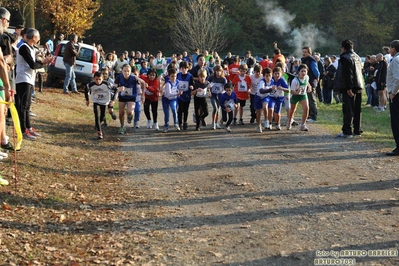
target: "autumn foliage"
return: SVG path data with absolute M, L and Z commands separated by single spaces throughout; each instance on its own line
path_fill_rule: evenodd
M 44 13 L 50 20 L 53 25 L 54 32 L 62 32 L 68 34 L 74 33 L 82 37 L 86 31 L 92 27 L 94 20 L 95 14 L 99 7 L 99 3 L 91 0 L 41 0 L 39 4 Z

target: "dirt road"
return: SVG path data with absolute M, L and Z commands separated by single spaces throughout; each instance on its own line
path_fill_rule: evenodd
M 399 265 L 398 251 L 399 203 L 398 161 L 384 156 L 379 149 L 363 142 L 359 139 L 336 139 L 321 127 L 313 124 L 308 132 L 301 132 L 297 126 L 290 131 L 268 131 L 261 134 L 256 133 L 253 125 L 235 126 L 230 134 L 222 130 L 205 129 L 199 132 L 193 131 L 183 132 L 155 133 L 151 130 L 141 129 L 123 138 L 123 149 L 131 152 L 132 164 L 125 182 L 140 192 L 143 201 L 135 204 L 135 211 L 144 213 L 144 217 L 123 221 L 131 225 L 131 230 L 146 233 L 146 245 L 139 250 L 150 264 L 187 265 L 309 265 L 329 263 L 320 259 L 340 258 L 344 264 L 371 265 Z M 390 257 L 371 252 L 374 250 L 394 250 Z M 339 251 L 347 252 L 345 257 L 335 255 Z M 147 254 L 152 254 L 153 258 L 148 261 Z M 357 249 L 363 253 L 353 253 Z M 364 256 L 364 251 L 371 253 Z

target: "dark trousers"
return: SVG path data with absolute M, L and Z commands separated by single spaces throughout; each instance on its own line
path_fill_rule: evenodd
M 256 119 L 256 110 L 254 106 L 254 101 L 255 95 L 250 94 L 250 107 L 251 115 L 251 119 Z
M 230 126 L 231 123 L 233 119 L 233 113 L 234 113 L 233 111 L 229 112 L 226 112 L 226 111 L 222 109 L 222 121 L 225 122 L 227 121 L 226 126 L 226 127 Z
M 20 122 L 20 127 L 23 134 L 25 132 L 27 128 L 31 128 L 30 119 L 30 114 L 31 98 L 33 90 L 33 85 L 32 85 L 28 83 L 17 83 L 16 86 L 15 104 L 17 109 Z
M 105 119 L 105 114 L 107 106 L 108 105 L 101 105 L 97 103 L 93 103 L 93 108 L 95 119 L 95 126 L 97 130 L 98 131 L 102 131 L 101 126 L 101 122 L 105 121 L 104 122 L 104 123 L 106 122 Z
M 360 93 L 356 93 L 353 97 L 349 97 L 346 91 L 342 93 L 342 97 L 343 103 L 342 102 L 343 120 L 343 124 L 342 131 L 343 133 L 348 135 L 352 135 L 352 133 L 356 134 L 360 134 L 361 132 L 361 108 L 362 94 Z M 353 124 L 353 133 L 352 130 L 352 122 Z
M 146 116 L 147 120 L 151 120 L 150 110 L 150 106 L 151 106 L 151 110 L 153 118 L 153 123 L 157 123 L 158 101 L 156 101 L 152 102 L 151 100 L 146 98 L 144 104 L 144 112 Z
M 323 93 L 324 89 L 323 87 L 323 91 L 320 84 L 320 82 L 317 83 L 316 92 L 317 97 L 319 101 L 320 102 L 324 102 L 324 95 Z
M 325 87 L 324 86 L 322 90 L 324 103 L 329 104 L 333 103 L 332 102 L 333 89 L 329 89 Z
M 315 80 L 310 83 L 310 84 L 312 88 L 312 91 L 308 93 L 307 93 L 309 105 L 309 118 L 314 119 L 312 120 L 317 120 L 318 111 L 317 109 L 316 94 L 317 80 Z
M 396 144 L 396 147 L 399 148 L 399 97 L 397 94 L 390 103 L 390 109 L 391 123 L 391 127 L 393 134 L 394 139 Z
M 198 128 L 201 122 L 201 120 L 205 119 L 208 115 L 208 107 L 207 102 L 205 97 L 203 98 L 195 96 L 194 97 L 194 106 L 197 119 L 197 123 L 196 124 L 197 128 Z M 202 112 L 202 116 L 201 114 Z
M 179 125 L 183 125 L 181 124 L 184 123 L 186 124 L 188 119 L 189 108 L 190 102 L 186 102 L 179 99 L 178 100 L 178 119 Z

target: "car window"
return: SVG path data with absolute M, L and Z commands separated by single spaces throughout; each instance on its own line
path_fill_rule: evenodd
M 92 62 L 92 58 L 93 50 L 92 50 L 88 48 L 82 47 L 80 50 L 79 54 L 77 56 L 77 60 L 84 61 L 82 62 L 87 62 L 91 63 Z M 61 55 L 63 58 L 65 51 L 65 45 L 62 45 L 60 53 L 60 57 Z M 78 47 L 76 46 L 75 46 L 76 48 Z

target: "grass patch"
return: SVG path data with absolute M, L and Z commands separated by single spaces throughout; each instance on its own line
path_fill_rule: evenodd
M 362 110 L 362 128 L 363 132 L 362 137 L 364 141 L 380 144 L 385 147 L 391 147 L 395 146 L 392 134 L 390 122 L 390 115 L 388 110 L 381 112 L 377 112 L 374 108 L 369 106 L 365 106 L 366 99 L 363 93 Z M 327 129 L 338 134 L 341 130 L 343 121 L 342 104 L 332 104 L 328 105 L 326 104 L 318 103 L 319 110 L 318 117 L 319 124 L 323 125 Z

